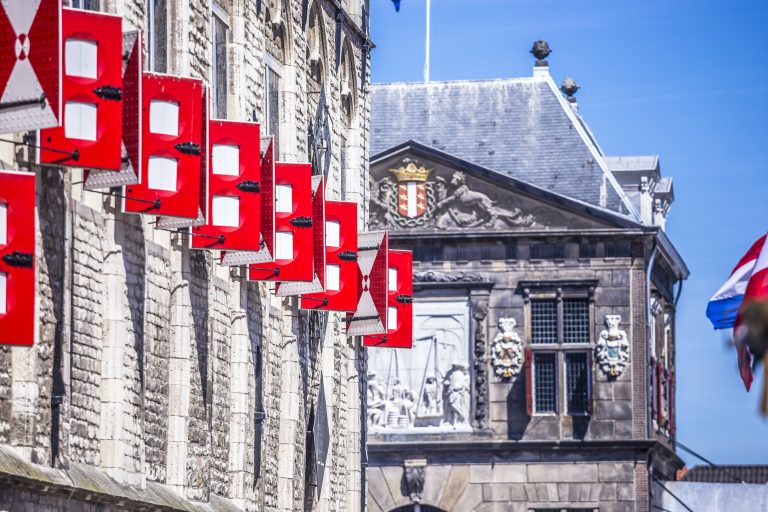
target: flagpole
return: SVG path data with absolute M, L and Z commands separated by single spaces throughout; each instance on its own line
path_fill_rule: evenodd
M 430 81 L 430 67 L 429 69 L 430 56 L 430 0 L 426 0 L 426 35 L 425 54 L 424 77 L 424 82 L 427 83 Z

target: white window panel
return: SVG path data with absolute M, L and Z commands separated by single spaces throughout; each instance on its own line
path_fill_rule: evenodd
M 213 196 L 212 201 L 212 222 L 214 226 L 237 227 L 240 225 L 239 220 L 239 197 L 229 196 Z
M 212 173 L 216 175 L 239 176 L 239 155 L 240 151 L 239 146 L 233 145 L 228 145 L 214 144 L 212 150 Z
M 83 40 L 72 38 L 67 38 L 65 45 L 65 69 L 68 76 L 80 77 L 92 79 L 97 79 L 97 74 L 98 62 L 97 58 L 98 42 Z
M 177 175 L 178 163 L 177 159 L 165 157 L 150 156 L 148 168 L 148 188 L 156 190 L 173 191 L 177 191 Z
M 75 139 L 92 141 L 96 141 L 97 115 L 97 107 L 95 104 L 71 101 L 65 102 L 65 111 L 64 115 L 65 121 L 65 136 L 70 139 Z
M 387 323 L 387 329 L 392 330 L 397 329 L 397 307 L 388 306 Z
M 276 213 L 290 213 L 293 211 L 292 190 L 292 185 L 276 185 L 275 188 Z
M 326 221 L 326 246 L 336 248 L 340 247 L 340 223 L 335 221 Z
M 388 290 L 393 292 L 397 290 L 397 284 L 398 272 L 396 268 L 388 268 Z
M 150 132 L 156 134 L 161 134 L 173 136 L 178 136 L 179 128 L 179 103 L 157 100 L 152 100 L 150 104 Z
M 293 232 L 276 232 L 275 243 L 275 260 L 288 260 L 293 259 Z
M 0 315 L 4 315 L 7 311 L 7 274 L 0 272 Z
M 340 265 L 327 265 L 326 268 L 325 278 L 326 284 L 326 291 L 340 291 Z
M 4 245 L 7 244 L 7 203 L 0 203 L 0 245 Z

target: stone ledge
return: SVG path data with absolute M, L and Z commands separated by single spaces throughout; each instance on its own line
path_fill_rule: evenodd
M 10 446 L 0 445 L 0 480 L 4 485 L 7 492 L 15 487 L 50 495 L 59 495 L 88 502 L 117 505 L 139 511 L 144 510 L 195 512 L 235 512 L 241 510 L 235 503 L 227 499 L 212 495 L 210 503 L 198 503 L 182 498 L 174 491 L 165 485 L 147 481 L 147 489 L 141 489 L 114 481 L 103 469 L 80 464 L 72 464 L 69 469 L 52 468 L 24 461 Z

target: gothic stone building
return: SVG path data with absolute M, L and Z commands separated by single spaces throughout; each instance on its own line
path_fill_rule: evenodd
M 37 175 L 38 327 L 34 347 L 0 347 L 0 509 L 16 512 L 137 510 L 232 511 L 358 510 L 362 509 L 360 348 L 345 336 L 338 316 L 299 313 L 295 300 L 276 299 L 272 285 L 246 281 L 244 270 L 221 267 L 211 252 L 189 250 L 188 236 L 156 229 L 152 218 L 122 213 L 118 198 L 83 189 L 82 169 L 34 169 Z M 323 100 L 329 127 L 318 146 L 324 148 L 329 198 L 361 201 L 367 184 L 369 47 L 367 0 L 71 0 L 64 4 L 123 15 L 124 28 L 144 28 L 146 69 L 205 79 L 213 89 L 213 117 L 261 122 L 261 134 L 276 136 L 279 161 L 305 162 L 310 160 L 309 131 Z M 11 168 L 29 168 L 25 147 L 2 143 L 0 157 Z
M 672 196 L 671 180 L 661 176 L 657 157 L 610 157 L 603 154 L 576 108 L 572 87 L 565 98 L 542 61 L 530 77 L 516 79 L 372 85 L 372 137 L 370 225 L 390 229 L 393 246 L 414 251 L 414 346 L 412 350 L 369 349 L 367 410 L 369 461 L 367 499 L 369 511 L 649 511 L 651 481 L 669 479 L 682 464 L 674 448 L 675 304 L 687 268 L 663 229 Z

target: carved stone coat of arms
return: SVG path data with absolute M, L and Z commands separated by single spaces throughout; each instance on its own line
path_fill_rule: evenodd
M 598 365 L 604 373 L 612 377 L 618 377 L 624 371 L 628 364 L 629 360 L 629 344 L 626 332 L 618 328 L 621 321 L 621 315 L 605 315 L 605 322 L 608 329 L 601 331 L 597 342 L 596 353 Z
M 523 365 L 524 359 L 522 343 L 521 339 L 515 330 L 516 322 L 514 318 L 500 318 L 498 323 L 499 331 L 494 338 L 492 342 L 492 363 L 495 374 L 503 379 L 510 379 L 518 375 Z

